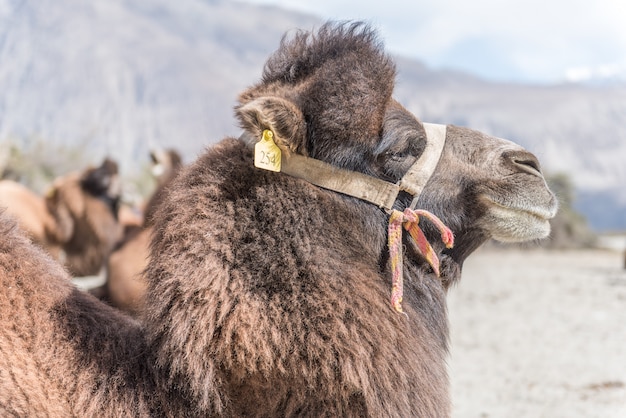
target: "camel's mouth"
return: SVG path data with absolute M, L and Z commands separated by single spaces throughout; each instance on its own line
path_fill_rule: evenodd
M 546 238 L 550 232 L 550 225 L 549 220 L 556 216 L 557 206 L 556 201 L 552 201 L 548 204 L 544 206 L 536 205 L 521 205 L 514 202 L 508 204 L 487 198 L 488 204 L 487 213 L 483 220 L 483 225 L 491 234 L 494 239 L 505 242 L 518 242 Z
M 547 206 L 532 205 L 526 205 L 518 204 L 515 202 L 508 203 L 500 202 L 492 198 L 488 197 L 486 199 L 491 209 L 496 208 L 496 210 L 502 210 L 534 217 L 539 221 L 547 221 L 553 218 L 556 214 L 557 210 L 557 206 L 554 202 L 550 202 Z

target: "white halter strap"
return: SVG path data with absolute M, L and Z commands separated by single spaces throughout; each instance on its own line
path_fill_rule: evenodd
M 399 183 L 400 189 L 414 196 L 410 209 L 415 209 L 417 201 L 426 184 L 434 172 L 439 161 L 445 144 L 447 130 L 446 125 L 425 123 L 423 125 L 426 132 L 427 139 L 425 148 L 420 158 L 416 161 L 402 178 Z

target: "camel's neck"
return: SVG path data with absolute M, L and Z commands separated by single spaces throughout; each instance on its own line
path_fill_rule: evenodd
M 441 249 L 442 256 L 442 276 L 447 289 L 451 285 L 457 283 L 461 277 L 462 267 L 465 259 L 481 246 L 488 238 L 484 233 L 476 229 L 470 229 L 458 232 L 455 237 L 455 246 L 450 249 Z M 443 269 L 447 270 L 444 274 Z

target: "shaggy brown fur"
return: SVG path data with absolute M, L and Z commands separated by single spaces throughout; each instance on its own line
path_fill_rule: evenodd
M 121 238 L 121 229 L 117 221 L 117 214 L 119 198 L 118 170 L 116 162 L 106 159 L 99 167 L 87 169 L 81 173 L 72 173 L 56 179 L 45 198 L 41 198 L 26 190 L 21 186 L 5 181 L 0 189 L 0 206 L 5 206 L 18 220 L 21 226 L 28 232 L 32 239 L 64 263 L 71 273 L 76 276 L 84 276 L 97 274 L 117 241 Z
M 390 98 L 394 77 L 393 66 L 368 28 L 361 25 L 324 25 L 316 35 L 301 33 L 283 44 L 267 65 L 262 82 L 243 93 L 238 111 L 246 140 L 228 138 L 210 149 L 176 178 L 155 214 L 155 229 L 147 275 L 149 283 L 143 334 L 135 324 L 65 285 L 66 275 L 12 232 L 0 215 L 0 287 L 0 310 L 3 320 L 0 336 L 0 407 L 13 414 L 107 416 L 180 416 L 443 417 L 451 414 L 445 363 L 448 335 L 445 302 L 446 286 L 458 278 L 463 259 L 490 236 L 511 240 L 545 238 L 547 221 L 556 212 L 555 198 L 547 188 L 534 157 L 514 144 L 466 129 L 450 127 L 440 164 L 422 194 L 418 205 L 432 211 L 451 227 L 459 240 L 454 250 L 444 252 L 430 228 L 425 231 L 443 261 L 443 280 L 438 279 L 406 238 L 404 316 L 394 311 L 389 302 L 391 276 L 387 254 L 387 213 L 368 203 L 320 188 L 284 174 L 255 169 L 249 143 L 258 140 L 262 129 L 272 128 L 284 152 L 300 152 L 339 166 L 397 182 L 424 148 L 424 129 L 414 117 Z M 412 196 L 402 195 L 395 204 L 399 210 L 408 206 Z
M 154 393 L 146 362 L 141 358 L 146 349 L 142 331 L 138 324 L 72 286 L 70 279 L 64 269 L 45 252 L 30 243 L 4 214 L 0 213 L 0 314 L 2 320 L 0 327 L 0 417 L 94 417 L 151 416 L 146 397 Z

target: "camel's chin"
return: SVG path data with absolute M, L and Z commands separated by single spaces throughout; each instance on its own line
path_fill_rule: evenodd
M 548 218 L 523 210 L 498 206 L 493 206 L 489 208 L 487 215 L 483 219 L 483 225 L 490 233 L 495 240 L 503 242 L 519 242 L 542 239 L 548 237 L 551 229 Z

